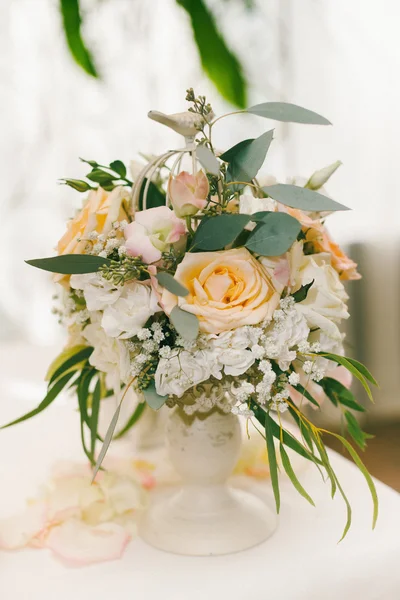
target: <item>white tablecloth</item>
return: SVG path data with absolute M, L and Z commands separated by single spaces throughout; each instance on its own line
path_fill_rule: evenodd
M 323 485 L 319 475 L 312 467 L 303 471 L 300 479 L 316 503 L 316 508 L 309 506 L 293 489 L 288 481 L 282 483 L 282 504 L 279 527 L 274 536 L 258 547 L 235 555 L 207 558 L 180 557 L 155 550 L 138 539 L 131 542 L 121 560 L 80 569 L 69 569 L 58 562 L 45 550 L 25 550 L 13 553 L 0 552 L 0 600 L 106 600 L 124 598 L 140 600 L 216 600 L 225 597 L 229 600 L 393 600 L 400 600 L 400 495 L 382 483 L 376 482 L 380 503 L 380 515 L 375 532 L 371 531 L 372 504 L 365 482 L 355 467 L 338 454 L 330 453 L 334 465 L 353 506 L 353 525 L 346 539 L 337 545 L 345 520 L 345 508 L 339 497 L 331 500 L 328 485 Z M 50 467 L 56 459 L 81 459 L 78 419 L 73 402 L 62 399 L 41 415 L 30 421 L 0 433 L 0 519 L 23 509 L 26 498 L 35 494 L 38 486 L 48 477 Z M 28 410 L 44 390 L 40 381 L 51 352 L 13 346 L 0 349 L 1 388 L 0 415 L 1 423 Z M 264 496 L 271 502 L 271 494 L 267 484 L 262 483 Z

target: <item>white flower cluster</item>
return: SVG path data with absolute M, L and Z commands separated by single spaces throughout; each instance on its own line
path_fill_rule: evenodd
M 126 254 L 125 241 L 123 237 L 118 235 L 119 232 L 123 232 L 128 223 L 125 219 L 121 222 L 117 221 L 114 222 L 111 229 L 106 236 L 104 233 L 99 234 L 96 230 L 90 232 L 87 239 L 92 243 L 88 249 L 90 254 L 97 255 L 106 258 L 116 249 L 118 249 L 118 254 L 121 256 Z

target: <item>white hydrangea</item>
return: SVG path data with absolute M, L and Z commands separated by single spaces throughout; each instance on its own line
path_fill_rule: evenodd
M 249 348 L 251 342 L 249 336 L 249 327 L 242 327 L 237 329 L 217 334 L 210 334 L 207 338 L 207 351 L 210 356 L 210 360 L 214 360 L 227 375 L 238 376 L 244 373 L 254 364 L 256 357 Z
M 274 313 L 274 321 L 270 326 L 265 334 L 262 338 L 262 343 L 266 351 L 266 356 L 277 361 L 280 368 L 284 371 L 288 370 L 289 366 L 296 358 L 297 354 L 295 348 L 305 340 L 307 340 L 310 331 L 305 318 L 303 314 L 297 310 L 297 305 L 293 303 L 284 303 L 285 309 L 279 309 Z M 278 319 L 275 318 L 276 313 L 278 313 Z

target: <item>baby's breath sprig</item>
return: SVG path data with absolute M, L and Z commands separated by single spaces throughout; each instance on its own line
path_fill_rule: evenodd
M 137 279 L 142 279 L 144 274 L 148 276 L 148 267 L 142 261 L 140 257 L 122 256 L 120 260 L 113 260 L 108 264 L 103 265 L 99 270 L 103 278 L 111 282 L 115 285 L 122 285 L 130 281 Z

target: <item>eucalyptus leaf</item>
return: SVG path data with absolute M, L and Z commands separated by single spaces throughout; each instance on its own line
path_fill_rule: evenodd
M 194 340 L 197 338 L 199 331 L 199 322 L 197 317 L 193 314 L 183 310 L 176 305 L 171 312 L 170 319 L 174 327 L 179 335 L 188 340 Z
M 315 506 L 314 502 L 299 481 L 294 472 L 288 455 L 284 448 L 283 444 L 280 442 L 280 452 L 282 463 L 286 473 L 290 479 L 293 485 L 300 495 L 304 497 L 311 505 Z
M 233 161 L 235 157 L 246 149 L 253 142 L 255 138 L 251 138 L 249 139 L 243 140 L 239 142 L 228 150 L 221 154 L 220 154 L 219 158 L 223 161 L 229 163 Z
M 331 125 L 330 121 L 318 114 L 310 110 L 306 109 L 294 104 L 282 102 L 266 102 L 251 107 L 246 110 L 246 112 L 274 120 L 285 122 L 289 122 L 307 124 Z
M 174 295 L 184 297 L 188 295 L 189 291 L 170 274 L 167 272 L 159 272 L 156 276 L 157 280 L 161 285 Z
M 111 263 L 109 259 L 100 257 L 95 255 L 77 254 L 66 254 L 57 256 L 40 259 L 27 260 L 26 263 L 37 268 L 47 271 L 60 274 L 81 274 L 97 272 L 101 267 Z
M 349 208 L 313 190 L 306 188 L 290 184 L 277 184 L 261 188 L 266 194 L 282 204 L 292 208 L 296 208 L 308 211 L 335 211 L 350 210 Z
M 249 182 L 254 179 L 265 160 L 267 152 L 273 139 L 273 129 L 263 134 L 249 143 L 239 144 L 235 147 L 229 150 L 226 154 L 231 157 L 229 161 L 229 166 L 227 172 L 227 181 Z M 231 187 L 235 190 L 240 189 L 245 186 L 241 183 Z
M 293 217 L 285 213 L 277 212 L 275 213 L 271 212 L 254 230 L 249 237 L 246 243 L 246 247 L 251 251 L 257 254 L 265 256 L 279 256 L 286 252 L 292 245 L 296 239 L 301 229 L 300 223 Z
M 125 165 L 122 161 L 118 160 L 114 160 L 116 161 L 111 162 L 109 166 L 115 172 L 123 179 L 126 177 L 127 170 Z
M 265 433 L 268 456 L 268 460 L 271 480 L 275 501 L 277 513 L 279 514 L 280 506 L 280 498 L 279 483 L 278 470 L 275 447 L 274 443 L 272 430 L 271 425 L 272 418 L 270 416 L 267 412 L 265 419 Z
M 314 278 L 311 282 L 300 287 L 297 291 L 292 294 L 291 295 L 296 303 L 298 303 L 304 301 L 307 297 L 309 289 L 310 289 L 314 282 Z
M 223 214 L 203 219 L 200 224 L 195 233 L 192 243 L 191 251 L 196 250 L 200 250 L 211 251 L 223 249 L 234 241 L 251 219 L 249 215 L 235 214 Z
M 198 159 L 204 168 L 210 173 L 217 176 L 219 175 L 219 170 L 220 168 L 219 163 L 216 157 L 210 149 L 206 146 L 202 144 L 197 146 L 196 151 L 196 155 Z
M 45 397 L 39 405 L 33 410 L 5 425 L 0 427 L 0 429 L 4 429 L 22 422 L 31 418 L 42 412 L 44 410 L 51 404 L 71 379 L 74 374 L 73 372 L 69 372 L 61 378 L 56 381 L 53 386 L 49 388 Z
M 150 384 L 146 389 L 142 390 L 146 403 L 154 410 L 159 410 L 165 403 L 168 398 L 168 395 L 162 396 L 157 393 L 154 383 L 150 383 Z

